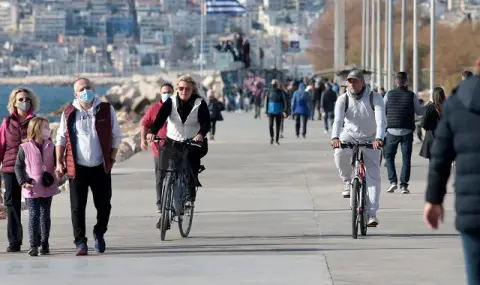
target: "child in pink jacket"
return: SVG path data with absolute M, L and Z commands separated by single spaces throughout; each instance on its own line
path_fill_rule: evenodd
M 29 213 L 29 231 L 30 249 L 28 253 L 30 256 L 45 255 L 50 252 L 48 243 L 51 225 L 50 210 L 53 196 L 58 192 L 57 180 L 55 176 L 55 147 L 50 138 L 51 132 L 49 126 L 48 119 L 37 117 L 31 120 L 28 125 L 27 136 L 27 141 L 21 144 L 19 150 L 15 166 L 15 173 L 19 184 L 22 188 L 22 194 L 26 201 Z

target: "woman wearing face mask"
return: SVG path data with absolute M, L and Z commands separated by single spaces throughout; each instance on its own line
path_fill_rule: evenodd
M 208 146 L 206 136 L 210 129 L 210 115 L 208 107 L 206 103 L 200 96 L 196 82 L 189 76 L 182 76 L 177 81 L 176 88 L 177 94 L 166 100 L 160 109 L 158 113 L 147 138 L 151 141 L 168 119 L 165 147 L 164 145 L 164 151 L 170 152 L 170 150 L 175 151 L 183 146 L 180 143 L 190 139 L 197 142 L 203 142 L 201 148 L 192 146 L 188 154 L 188 161 L 195 175 L 197 175 L 200 168 L 200 159 L 206 155 L 208 151 Z M 191 185 L 187 192 L 187 205 L 191 205 L 195 201 L 196 193 L 195 189 L 197 185 Z M 163 157 L 161 163 L 162 167 L 168 164 L 168 157 Z
M 0 128 L 0 158 L 5 185 L 5 204 L 7 208 L 7 226 L 9 245 L 6 252 L 20 252 L 23 239 L 23 231 L 21 221 L 21 187 L 18 183 L 15 173 L 15 163 L 19 149 L 20 144 L 26 139 L 28 124 L 35 115 L 34 113 L 38 107 L 38 99 L 31 90 L 24 88 L 16 88 L 11 92 L 7 107 L 10 115 L 4 119 Z
M 174 91 L 173 85 L 169 83 L 166 83 L 161 86 L 161 100 L 149 107 L 144 116 L 141 122 L 141 148 L 145 151 L 148 147 L 148 142 L 146 137 L 154 122 L 157 114 L 163 104 L 167 99 L 171 97 Z M 164 141 L 158 142 L 152 142 L 151 146 L 154 157 L 155 170 L 156 182 L 156 193 L 157 197 L 156 200 L 157 212 L 159 212 L 161 207 L 162 187 L 163 180 L 162 179 L 160 168 L 159 154 L 162 147 L 163 147 Z M 167 124 L 165 123 L 160 129 L 157 133 L 157 136 L 161 138 L 166 138 L 167 130 Z
M 437 125 L 440 120 L 442 112 L 441 113 L 443 103 L 447 99 L 444 90 L 440 87 L 436 87 L 433 91 L 433 104 L 426 105 L 424 110 L 424 114 L 422 118 L 421 125 L 425 130 L 426 132 L 421 149 L 419 155 L 430 160 L 431 150 L 435 136 L 435 132 Z

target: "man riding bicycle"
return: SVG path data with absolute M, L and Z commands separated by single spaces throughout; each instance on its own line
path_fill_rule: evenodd
M 201 148 L 195 147 L 190 148 L 188 154 L 188 162 L 194 173 L 197 177 L 200 167 L 200 159 L 206 155 L 208 151 L 208 146 L 206 136 L 210 129 L 210 115 L 208 107 L 206 103 L 200 96 L 196 82 L 189 76 L 182 76 L 177 80 L 176 89 L 177 94 L 172 96 L 164 102 L 159 111 L 147 137 L 148 141 L 153 141 L 158 131 L 168 119 L 167 128 L 167 135 L 163 150 L 168 155 L 161 155 L 161 164 L 163 169 L 168 165 L 169 153 L 176 151 L 181 149 L 181 142 L 192 139 L 196 142 L 202 142 Z M 195 201 L 196 195 L 195 189 L 199 185 L 189 185 L 189 189 L 187 189 L 187 203 L 191 205 Z
M 369 215 L 368 226 L 375 226 L 379 223 L 376 214 L 378 209 L 381 183 L 380 166 L 381 151 L 379 149 L 382 145 L 386 126 L 386 122 L 383 99 L 381 95 L 371 90 L 370 87 L 366 86 L 362 70 L 352 70 L 347 77 L 347 92 L 339 97 L 335 105 L 331 144 L 335 149 L 334 157 L 336 166 L 344 183 L 344 188 L 342 193 L 345 198 L 350 198 L 351 181 L 353 169 L 351 164 L 352 150 L 347 148 L 342 150 L 341 143 L 365 143 L 372 142 L 374 149 L 362 149 L 366 172 L 366 180 L 368 192 L 367 206 Z

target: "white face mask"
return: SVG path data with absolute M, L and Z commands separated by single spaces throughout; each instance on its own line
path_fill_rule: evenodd
M 161 94 L 162 102 L 164 102 L 169 98 L 172 96 L 173 96 L 173 94 L 167 93 L 165 94 Z
M 51 134 L 51 130 L 49 129 L 43 129 L 42 132 L 43 139 L 46 140 L 50 138 Z

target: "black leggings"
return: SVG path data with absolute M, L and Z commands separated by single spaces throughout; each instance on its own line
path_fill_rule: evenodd
M 201 163 L 201 159 L 208 153 L 208 141 L 205 137 L 201 147 L 191 146 L 190 147 L 187 158 L 190 166 L 192 170 L 198 181 L 198 174 L 200 167 Z M 160 156 L 161 160 L 161 166 L 162 170 L 168 168 L 168 162 L 169 158 L 173 157 L 177 157 L 183 146 L 173 140 L 167 139 L 163 148 Z M 195 198 L 195 187 L 201 185 L 195 185 L 190 187 L 188 195 L 191 195 L 194 200 Z
M 212 136 L 214 136 L 216 131 L 216 126 L 217 120 L 211 120 L 211 129 L 210 131 Z
M 11 246 L 21 246 L 23 239 L 23 230 L 21 222 L 21 197 L 22 197 L 20 184 L 19 186 L 15 173 L 3 173 L 4 183 L 5 181 L 5 187 L 4 202 L 7 208 L 7 228 L 9 244 Z
M 282 118 L 282 115 L 280 114 L 269 114 L 269 127 L 270 137 L 273 142 L 274 136 L 274 131 L 273 126 L 275 120 L 275 141 L 278 142 L 279 140 L 279 136 Z

